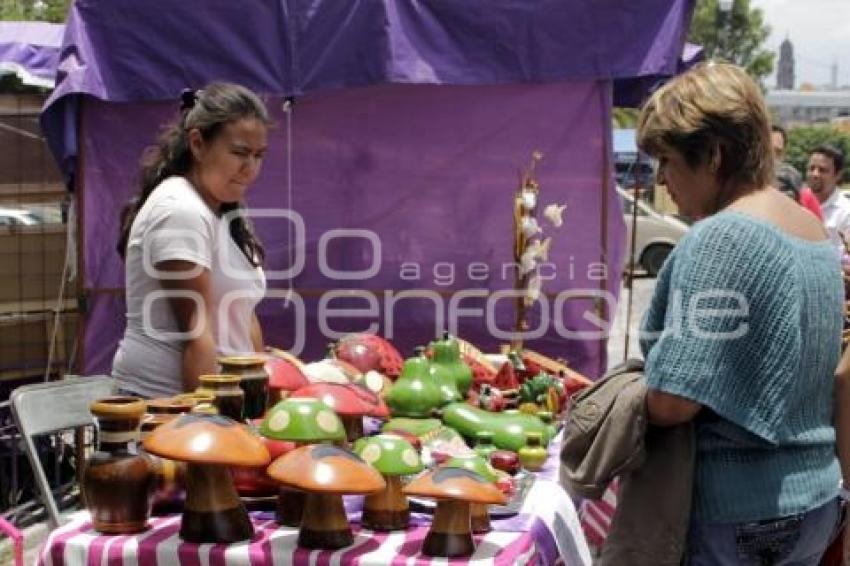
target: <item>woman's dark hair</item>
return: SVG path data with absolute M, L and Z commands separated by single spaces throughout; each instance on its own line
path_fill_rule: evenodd
M 146 151 L 141 161 L 140 192 L 121 212 L 121 233 L 117 248 L 121 258 L 125 257 L 131 228 L 137 214 L 155 188 L 168 177 L 176 175 L 184 176 L 189 173 L 194 163 L 189 144 L 189 131 L 196 128 L 207 143 L 220 133 L 224 125 L 246 118 L 254 118 L 265 124 L 269 123 L 268 113 L 263 103 L 253 92 L 239 85 L 220 82 L 211 84 L 199 91 L 186 90 L 181 94 L 180 116 L 176 121 L 166 126 L 156 145 Z M 222 204 L 218 212 L 222 214 L 237 211 L 230 223 L 230 235 L 254 267 L 260 265 L 264 258 L 264 249 L 255 234 L 251 222 L 240 212 L 244 206 L 239 202 Z

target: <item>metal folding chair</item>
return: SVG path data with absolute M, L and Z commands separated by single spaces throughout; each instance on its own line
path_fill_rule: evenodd
M 94 421 L 89 411 L 90 404 L 97 399 L 113 395 L 117 388 L 115 379 L 107 376 L 80 377 L 66 376 L 64 379 L 52 382 L 21 386 L 13 391 L 10 398 L 12 413 L 24 443 L 26 453 L 34 474 L 41 496 L 42 501 L 47 511 L 50 528 L 54 529 L 60 525 L 60 514 L 52 491 L 34 443 L 34 437 L 93 425 Z

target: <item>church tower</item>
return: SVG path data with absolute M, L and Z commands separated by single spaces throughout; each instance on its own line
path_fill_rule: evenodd
M 780 90 L 793 90 L 795 82 L 794 69 L 793 48 L 792 44 L 787 37 L 782 43 L 780 47 L 780 55 L 778 63 L 777 78 L 777 83 L 776 88 Z

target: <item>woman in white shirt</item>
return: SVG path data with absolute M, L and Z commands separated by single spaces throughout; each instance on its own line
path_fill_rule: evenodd
M 185 91 L 181 98 L 181 116 L 164 133 L 142 162 L 140 195 L 122 212 L 122 234 L 117 249 L 124 259 L 127 305 L 127 327 L 113 361 L 112 373 L 123 391 L 148 398 L 167 396 L 197 388 L 199 375 L 216 372 L 216 357 L 263 350 L 262 334 L 254 309 L 265 293 L 265 278 L 261 267 L 264 251 L 243 211 L 243 195 L 258 175 L 267 146 L 268 112 L 255 93 L 235 84 L 215 83 L 197 92 Z

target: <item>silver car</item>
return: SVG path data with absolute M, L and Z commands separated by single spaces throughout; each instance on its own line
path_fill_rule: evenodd
M 627 229 L 625 268 L 629 269 L 629 262 L 628 251 L 631 245 L 631 234 L 633 219 L 637 226 L 634 253 L 633 259 L 636 267 L 641 267 L 651 276 L 657 275 L 671 251 L 679 240 L 688 230 L 688 225 L 675 217 L 658 212 L 645 202 L 638 200 L 636 218 L 633 218 L 634 197 L 618 187 L 624 211 L 624 218 Z

